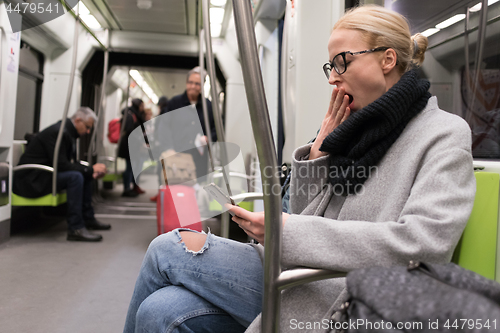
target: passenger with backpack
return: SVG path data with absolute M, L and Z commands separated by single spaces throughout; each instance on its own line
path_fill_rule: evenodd
M 131 132 L 137 127 L 142 125 L 144 121 L 144 102 L 140 99 L 137 98 L 132 100 L 132 105 L 122 111 L 122 117 L 126 117 L 124 128 L 121 131 L 121 138 L 118 150 L 118 157 L 126 159 L 126 169 L 123 174 L 123 182 L 124 190 L 121 196 L 128 197 L 135 197 L 144 192 L 137 184 L 134 178 L 131 159 L 130 159 L 128 138 Z M 132 183 L 133 187 L 131 188 Z

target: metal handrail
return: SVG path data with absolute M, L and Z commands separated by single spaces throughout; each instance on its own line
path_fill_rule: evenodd
M 280 76 L 281 84 L 281 104 L 283 124 L 284 124 L 283 129 L 283 133 L 286 139 L 287 129 L 287 114 L 288 106 L 287 108 L 288 77 L 288 61 L 287 57 L 288 43 L 288 36 L 287 19 L 284 20 L 282 40 L 281 55 L 281 78 Z M 285 17 L 286 19 L 286 9 L 289 6 L 287 2 L 285 9 Z
M 5 33 L 5 29 L 4 31 L 3 27 L 0 27 L 0 90 L 1 88 L 1 80 L 2 76 L 3 60 L 3 55 L 2 48 L 3 36 Z
M 275 328 L 279 329 L 279 319 L 277 327 L 273 322 L 273 318 L 277 318 L 276 311 L 269 313 L 269 309 L 276 309 L 279 315 L 280 292 L 277 287 L 276 282 L 281 272 L 280 260 L 281 256 L 281 244 L 282 224 L 281 201 L 279 194 L 274 195 L 272 190 L 273 186 L 280 186 L 279 179 L 273 171 L 269 176 L 265 171 L 266 167 L 277 167 L 277 161 L 269 116 L 260 68 L 250 1 L 233 0 L 234 18 L 245 87 L 257 151 L 260 163 L 262 182 L 264 194 L 265 228 L 264 290 L 263 297 L 262 332 L 272 332 Z
M 230 170 L 229 175 L 232 176 L 247 179 L 247 180 L 251 179 L 255 179 L 258 177 L 256 176 L 250 176 L 246 174 L 242 173 L 234 172 L 232 172 Z M 223 177 L 223 175 L 219 173 L 217 173 L 213 175 L 212 178 L 219 178 Z
M 250 192 L 246 193 L 242 193 L 231 197 L 235 202 L 244 201 L 262 200 L 264 196 L 262 192 Z
M 121 129 L 119 138 L 115 152 L 115 161 L 117 161 L 119 153 L 119 149 L 123 138 L 124 137 L 125 129 L 128 113 L 128 101 L 130 94 L 130 86 L 131 80 L 130 71 L 130 67 L 128 67 L 127 74 L 128 78 L 128 82 L 125 101 L 126 101 L 125 108 L 122 117 L 121 125 Z M 117 163 L 115 163 L 114 168 L 114 173 L 116 176 L 117 172 Z
M 478 29 L 477 44 L 475 58 L 475 73 L 473 82 L 471 98 L 469 104 L 471 116 L 473 112 L 473 105 L 478 84 L 483 55 L 484 46 L 484 42 L 486 34 L 487 17 L 488 7 L 488 0 L 482 0 L 482 5 L 481 12 L 479 20 Z M 466 67 L 470 66 L 467 62 Z
M 249 1 L 233 0 L 234 18 L 245 87 L 261 171 L 262 182 L 264 191 L 265 227 L 264 287 L 261 332 L 279 332 L 280 302 L 281 290 L 301 284 L 328 278 L 345 276 L 346 272 L 336 272 L 323 269 L 299 269 L 281 272 L 282 210 L 280 194 L 273 191 L 274 186 L 280 186 L 279 180 L 275 172 L 269 175 L 264 171 L 266 167 L 277 168 L 277 161 L 275 149 L 267 107 L 258 57 L 257 47 L 250 3 Z
M 115 157 L 109 156 L 99 156 L 98 159 L 100 161 L 104 161 L 115 162 L 116 158 L 115 160 Z
M 93 132 L 91 138 L 87 156 L 88 162 L 92 163 L 93 152 L 95 153 L 97 150 L 97 133 L 103 135 L 102 131 L 98 131 L 98 126 L 102 126 L 102 123 L 104 119 L 104 107 L 103 107 L 105 99 L 105 95 L 107 79 L 107 75 L 109 59 L 109 52 L 107 47 L 104 52 L 104 58 L 103 79 L 101 87 L 101 92 L 99 102 L 96 108 L 97 118 L 96 124 L 94 126 Z M 102 137 L 100 141 L 102 143 Z M 107 39 L 109 40 L 109 36 Z
M 277 287 L 280 291 L 286 289 L 307 283 L 332 278 L 345 277 L 347 273 L 345 272 L 340 272 L 323 269 L 301 268 L 294 269 L 288 270 L 282 272 L 279 277 L 276 284 Z
M 211 130 L 209 121 L 209 117 L 207 105 L 205 97 L 204 89 L 205 75 L 204 65 L 203 38 L 204 30 L 201 28 L 199 36 L 199 66 L 201 70 L 200 72 L 201 80 L 201 96 L 202 108 L 204 116 L 204 122 L 207 139 L 208 150 L 211 169 L 212 173 L 215 170 L 213 157 L 212 153 L 212 149 L 213 145 L 212 146 Z
M 469 31 L 470 10 L 469 6 L 466 6 L 466 16 L 464 22 L 465 23 L 464 30 L 464 41 L 465 45 L 464 49 L 465 53 L 465 71 L 466 83 L 467 85 L 470 79 L 470 75 L 469 60 L 470 62 L 469 54 L 470 56 L 469 47 L 469 34 L 468 29 Z
M 54 173 L 54 169 L 55 168 L 44 165 L 34 164 L 24 164 L 12 168 L 12 171 L 16 171 L 30 169 L 35 169 L 42 170 Z
M 58 165 L 59 151 L 61 144 L 66 122 L 70 104 L 72 92 L 75 73 L 77 56 L 78 45 L 79 19 L 75 19 L 75 23 L 73 45 L 73 52 L 71 68 L 70 79 L 68 87 L 66 102 L 64 111 L 56 142 L 53 161 L 53 165 L 54 171 L 52 179 L 52 196 L 57 196 L 57 179 Z M 77 10 L 77 16 L 79 16 L 79 10 Z
M 225 145 L 225 137 L 223 124 L 221 114 L 219 108 L 219 96 L 217 92 L 214 58 L 213 56 L 210 26 L 209 0 L 202 0 L 203 23 L 205 35 L 205 42 L 207 57 L 207 67 L 211 86 L 212 106 L 218 141 L 222 144 L 220 145 L 221 159 L 221 165 L 226 166 L 228 163 L 228 156 Z M 228 193 L 231 197 L 232 193 L 230 188 L 229 179 L 224 168 L 222 170 Z

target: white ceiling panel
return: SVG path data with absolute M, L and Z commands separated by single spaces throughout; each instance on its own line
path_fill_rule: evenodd
M 112 21 L 113 25 L 108 22 L 107 26 L 111 26 L 115 31 L 117 26 L 121 31 L 136 31 L 175 34 L 196 35 L 197 9 L 197 0 L 151 0 L 152 7 L 146 10 L 138 8 L 138 0 L 92 0 L 96 5 L 92 8 L 98 8 L 99 12 L 98 17 L 106 17 L 108 21 Z

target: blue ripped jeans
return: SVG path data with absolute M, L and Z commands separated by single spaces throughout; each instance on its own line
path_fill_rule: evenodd
M 176 229 L 153 240 L 148 249 L 141 268 L 129 308 L 123 333 L 144 332 L 194 332 L 198 333 L 205 332 L 243 332 L 261 311 L 263 283 L 262 263 L 256 250 L 250 245 L 218 237 L 209 232 L 203 248 L 197 252 L 187 250 L 181 239 L 179 231 L 187 229 Z

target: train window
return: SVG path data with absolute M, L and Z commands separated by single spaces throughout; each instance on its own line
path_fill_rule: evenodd
M 421 32 L 428 36 L 429 44 L 425 60 L 421 69 L 422 76 L 428 78 L 431 83 L 431 93 L 437 96 L 440 108 L 461 116 L 467 121 L 472 131 L 472 148 L 474 158 L 500 159 L 500 6 L 500 2 L 489 0 L 485 19 L 481 18 L 482 13 L 480 0 L 467 1 L 443 0 L 438 2 L 430 0 L 419 1 L 399 0 L 392 3 L 392 8 L 408 18 L 412 27 L 412 33 Z
M 26 133 L 37 133 L 39 130 L 41 95 L 43 79 L 43 67 L 44 59 L 43 54 L 32 48 L 27 44 L 22 41 L 20 51 L 18 85 L 17 91 L 16 112 L 16 117 L 14 135 L 14 140 L 23 140 Z

